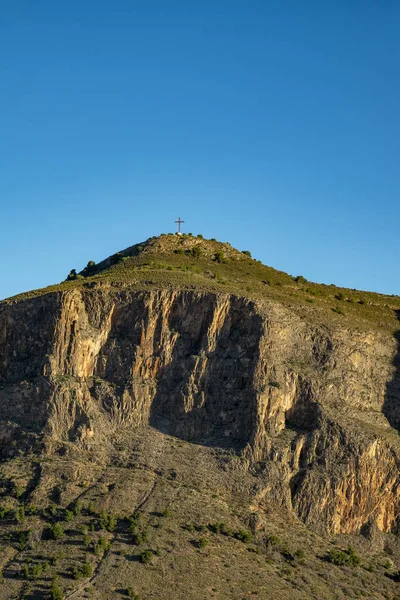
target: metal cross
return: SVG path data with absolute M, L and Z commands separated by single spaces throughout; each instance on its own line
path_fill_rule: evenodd
M 178 224 L 178 233 L 181 233 L 181 224 L 185 222 L 179 218 L 181 217 L 178 217 L 178 220 L 174 222 Z

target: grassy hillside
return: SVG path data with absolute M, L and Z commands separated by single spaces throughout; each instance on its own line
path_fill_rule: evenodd
M 127 286 L 138 289 L 168 286 L 179 288 L 235 294 L 263 301 L 275 300 L 302 312 L 304 317 L 323 322 L 332 321 L 351 327 L 380 329 L 393 333 L 398 330 L 398 319 L 396 311 L 400 311 L 400 297 L 391 296 L 336 287 L 332 285 L 316 284 L 308 281 L 302 276 L 292 276 L 267 266 L 252 258 L 248 252 L 240 252 L 227 243 L 221 243 L 214 240 L 206 240 L 199 236 L 169 234 L 155 237 L 113 255 L 98 264 L 89 264 L 69 281 L 19 295 L 2 302 L 9 303 L 22 299 L 75 287 L 100 285 Z

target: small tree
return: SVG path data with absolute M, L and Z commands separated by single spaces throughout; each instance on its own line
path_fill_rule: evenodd
M 50 533 L 51 537 L 55 540 L 61 539 L 65 534 L 63 528 L 60 523 L 55 523 L 50 529 Z
M 151 562 L 154 555 L 153 551 L 148 549 L 149 550 L 144 550 L 140 555 L 140 561 L 145 564 L 149 564 Z
M 77 278 L 77 274 L 76 269 L 71 269 L 71 270 L 68 276 L 67 277 L 67 281 L 76 280 Z
M 61 589 L 58 585 L 58 581 L 56 577 L 55 577 L 52 582 L 50 593 L 50 600 L 64 600 L 64 595 Z
M 191 251 L 192 256 L 195 258 L 196 258 L 200 257 L 202 253 L 201 248 L 200 246 L 194 246 Z

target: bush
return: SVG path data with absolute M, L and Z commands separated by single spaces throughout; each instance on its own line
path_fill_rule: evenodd
M 71 522 L 74 518 L 74 513 L 71 511 L 67 509 L 64 516 L 66 522 Z
M 94 545 L 94 551 L 96 555 L 96 556 L 100 556 L 109 550 L 111 546 L 111 542 L 106 539 L 107 538 L 100 537 L 96 542 Z
M 18 541 L 18 547 L 19 551 L 23 551 L 26 547 L 26 535 L 24 532 L 20 532 L 19 534 Z
M 281 545 L 281 541 L 279 537 L 274 535 L 273 535 L 266 537 L 266 543 L 270 546 L 274 548 L 276 548 L 280 546 Z
M 73 510 L 73 512 L 75 516 L 79 516 L 81 514 L 83 506 L 83 504 L 81 500 L 77 500 L 74 505 Z
M 24 507 L 20 507 L 15 511 L 14 515 L 15 519 L 18 523 L 24 523 L 26 518 L 25 515 L 25 511 Z
M 90 501 L 87 506 L 87 513 L 90 515 L 95 515 L 96 513 L 95 506 L 93 501 Z
M 202 251 L 200 246 L 194 246 L 191 251 L 192 256 L 195 258 L 201 257 Z
M 243 254 L 251 258 L 251 256 L 252 256 L 250 251 L 246 250 L 245 250 L 241 252 L 243 253 L 241 254 Z
M 329 551 L 327 557 L 330 562 L 336 565 L 341 566 L 355 566 L 360 564 L 360 558 L 357 554 L 352 546 L 347 546 L 349 547 L 345 550 L 334 548 Z
M 270 380 L 269 382 L 269 386 L 277 389 L 280 389 L 281 386 L 280 383 L 274 380 Z
M 37 563 L 37 564 L 33 566 L 32 571 L 32 579 L 35 581 L 39 579 L 42 574 L 43 568 L 43 567 L 41 563 Z
M 86 277 L 90 276 L 94 274 L 96 269 L 96 264 L 94 261 L 90 260 L 89 262 L 88 260 L 87 266 L 83 269 L 82 274 Z
M 208 544 L 209 542 L 207 538 L 203 537 L 202 537 L 198 540 L 197 545 L 197 547 L 200 549 L 205 548 Z
M 81 568 L 75 567 L 72 570 L 72 575 L 74 579 L 78 580 L 78 579 L 91 577 L 93 573 L 93 569 L 92 565 L 88 562 L 86 562 Z
M 63 538 L 65 534 L 63 528 L 60 523 L 55 523 L 54 525 L 49 527 L 49 533 L 51 538 L 55 540 L 57 540 Z
M 54 578 L 52 582 L 51 588 L 50 591 L 50 600 L 64 600 L 64 595 L 61 589 L 58 585 L 58 583 L 57 578 Z
M 303 284 L 307 283 L 307 279 L 300 275 L 293 278 L 297 283 Z
M 152 560 L 154 555 L 153 551 L 148 549 L 149 550 L 144 550 L 140 555 L 140 561 L 145 564 L 147 564 L 151 563 Z
M 215 522 L 217 523 L 209 524 L 208 526 L 209 530 L 216 534 L 231 535 L 231 531 L 226 525 L 224 522 Z
M 110 257 L 111 264 L 119 264 L 124 261 L 124 257 L 122 253 L 120 252 L 118 252 Z
M 115 530 L 118 520 L 116 516 L 111 513 L 108 513 L 104 511 L 100 514 L 99 529 L 105 530 L 109 532 L 113 532 Z
M 220 263 L 224 262 L 225 258 L 223 253 L 221 252 L 216 252 L 214 255 L 213 260 L 218 263 Z
M 6 516 L 8 512 L 8 511 L 5 507 L 1 506 L 0 507 L 0 519 L 4 519 Z
M 239 540 L 245 543 L 250 543 L 248 542 L 252 541 L 252 537 L 253 537 L 251 533 L 245 530 L 239 530 L 234 533 L 234 537 Z
M 68 275 L 66 280 L 69 281 L 78 279 L 77 278 L 77 274 L 76 269 L 71 269 L 70 273 Z
M 36 515 L 38 511 L 38 507 L 36 505 L 32 504 L 26 508 L 26 513 L 31 516 L 32 516 Z

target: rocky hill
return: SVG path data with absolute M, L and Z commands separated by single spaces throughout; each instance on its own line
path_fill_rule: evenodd
M 69 276 L 69 281 L 0 302 L 0 533 L 2 537 L 0 598 L 76 598 L 205 599 L 293 599 L 395 598 L 400 577 L 399 511 L 400 409 L 399 298 L 317 284 L 273 270 L 227 244 L 188 235 L 164 235 L 129 248 Z

